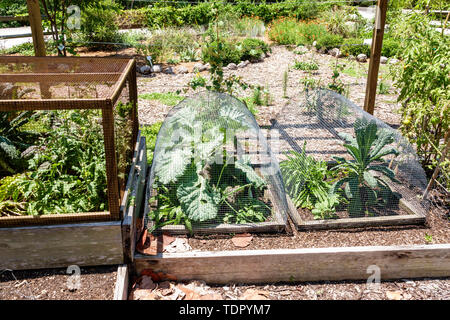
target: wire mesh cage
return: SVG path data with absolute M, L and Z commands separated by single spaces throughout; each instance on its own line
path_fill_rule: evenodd
M 307 91 L 303 102 L 299 105 L 292 104 L 285 106 L 278 116 L 271 129 L 271 134 L 279 137 L 279 161 L 292 214 L 299 224 L 315 220 L 326 222 L 337 219 L 349 221 L 354 218 L 362 218 L 386 224 L 401 224 L 402 218 L 404 223 L 423 221 L 427 206 L 421 197 L 428 181 L 414 149 L 400 133 L 366 112 L 338 93 L 323 89 Z M 418 218 L 413 221 L 411 217 Z
M 149 231 L 159 230 L 175 233 L 212 233 L 250 231 L 259 232 L 280 231 L 284 229 L 287 216 L 287 204 L 278 163 L 254 118 L 243 102 L 226 94 L 208 91 L 199 93 L 182 101 L 169 112 L 158 133 L 148 185 L 148 203 Z
M 136 80 L 135 75 L 135 61 L 127 59 L 38 57 L 0 57 L 0 69 L 2 73 L 0 85 L 0 226 L 19 226 L 33 224 L 47 224 L 101 220 L 116 220 L 120 218 L 119 204 L 126 185 L 127 175 L 138 133 Z

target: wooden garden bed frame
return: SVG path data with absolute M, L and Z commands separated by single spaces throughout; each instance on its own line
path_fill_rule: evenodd
M 248 250 L 209 252 L 164 253 L 153 256 L 136 255 L 132 272 L 139 276 L 145 270 L 151 270 L 156 273 L 161 272 L 170 278 L 179 281 L 202 280 L 210 284 L 218 284 L 241 283 L 248 284 L 290 282 L 321 281 L 365 280 L 372 274 L 366 270 L 372 265 L 379 266 L 381 280 L 432 277 L 450 277 L 450 244 L 437 244 L 435 245 L 373 246 L 292 249 Z
M 128 263 L 132 260 L 135 248 L 136 239 L 139 235 L 139 228 L 135 228 L 139 223 L 139 214 L 142 208 L 142 202 L 144 194 L 145 178 L 148 167 L 146 155 L 146 139 L 138 134 L 138 139 L 134 151 L 133 159 L 129 173 L 128 180 L 120 210 L 123 220 L 86 223 L 80 223 L 60 224 L 44 226 L 35 226 L 0 228 L 0 269 L 18 270 L 66 267 L 70 265 L 87 266 L 108 265 Z
M 131 114 L 132 128 L 132 138 L 130 142 L 132 151 L 137 138 L 138 132 L 137 103 L 136 65 L 135 59 L 112 58 L 70 57 L 34 57 L 0 56 L 0 65 L 16 64 L 21 67 L 26 66 L 23 70 L 15 71 L 11 73 L 3 73 L 0 78 L 0 83 L 39 83 L 41 99 L 12 99 L 0 100 L 0 111 L 49 110 L 92 109 L 101 109 L 102 117 L 107 178 L 107 191 L 109 211 L 105 212 L 97 212 L 66 214 L 52 214 L 36 216 L 0 217 L 0 227 L 21 227 L 31 225 L 44 225 L 101 221 L 117 221 L 122 218 L 120 208 L 120 195 L 124 190 L 119 190 L 117 164 L 113 109 L 128 82 L 129 98 L 133 106 Z M 60 83 L 82 83 L 80 82 L 109 83 L 113 82 L 114 84 L 108 95 L 94 99 L 52 99 L 49 89 L 51 84 Z M 81 65 L 90 72 L 62 72 L 58 67 L 79 66 Z M 26 68 L 33 68 L 31 72 Z
M 237 233 L 241 233 L 252 232 L 256 233 L 279 232 L 283 232 L 287 225 L 287 213 L 285 213 L 276 205 L 276 201 L 274 201 L 273 191 L 270 185 L 269 186 L 267 192 L 273 208 L 271 217 L 274 221 L 263 222 L 259 222 L 244 224 L 227 224 L 223 223 L 214 225 L 198 227 L 193 226 L 193 234 L 214 234 Z M 148 215 L 151 210 L 156 210 L 157 206 L 156 202 L 150 203 L 150 195 L 155 193 L 155 191 L 151 186 L 150 175 L 147 180 L 144 215 Z M 168 225 L 158 229 L 156 231 L 173 235 L 187 235 L 189 232 L 184 225 Z M 148 221 L 148 227 L 150 228 L 155 225 L 153 221 Z

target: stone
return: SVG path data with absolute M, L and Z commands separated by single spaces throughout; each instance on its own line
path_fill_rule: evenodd
M 164 71 L 165 74 L 174 74 L 173 68 L 169 66 L 170 67 L 167 67 Z
M 341 52 L 338 48 L 334 48 L 332 49 L 328 52 L 328 53 L 333 56 L 336 57 L 340 57 L 342 56 Z
M 188 69 L 186 67 L 182 66 L 180 66 L 177 70 L 178 73 L 180 74 L 184 74 L 189 73 Z
M 194 70 L 198 72 L 201 72 L 207 70 L 207 69 L 206 65 L 204 65 L 201 63 L 196 63 L 194 66 Z
M 389 64 L 395 64 L 399 63 L 399 60 L 395 58 L 392 58 L 389 60 Z
M 153 74 L 154 73 L 158 73 L 162 72 L 162 68 L 161 65 L 154 65 L 152 69 Z
M 366 62 L 367 60 L 367 55 L 363 54 L 359 54 L 356 58 L 357 61 L 360 62 Z
M 380 59 L 380 63 L 382 64 L 386 64 L 388 62 L 388 58 L 383 56 L 381 56 Z
M 300 45 L 299 45 L 296 50 L 299 54 L 303 54 L 307 52 L 308 52 L 308 48 L 304 47 L 306 46 Z
M 316 47 L 317 45 L 317 41 L 314 41 L 312 44 L 313 47 Z
M 140 72 L 143 74 L 150 74 L 152 70 L 152 68 L 150 66 L 146 65 L 145 65 L 140 68 Z
M 210 63 L 207 63 L 203 66 L 205 66 L 208 71 L 211 67 L 210 64 Z
M 227 65 L 227 69 L 232 70 L 233 70 L 237 69 L 237 65 L 234 63 L 230 63 Z
M 364 39 L 363 44 L 370 46 L 372 45 L 372 39 Z
M 243 68 L 247 66 L 248 65 L 247 61 L 241 61 L 237 66 L 237 68 Z

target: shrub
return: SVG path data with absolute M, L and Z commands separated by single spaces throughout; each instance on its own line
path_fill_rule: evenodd
M 261 56 L 271 51 L 269 47 L 264 41 L 259 39 L 248 38 L 243 40 L 240 44 L 241 50 L 241 55 L 240 60 L 244 61 L 246 60 L 255 61 L 259 60 Z
M 389 57 L 394 57 L 399 55 L 400 53 L 400 44 L 398 40 L 391 38 L 387 38 L 383 40 L 383 41 L 381 53 L 382 56 Z
M 343 42 L 343 37 L 339 35 L 327 33 L 327 34 L 322 35 L 317 39 L 316 48 L 318 49 L 327 50 L 327 51 L 337 47 L 341 46 Z
M 426 171 L 431 172 L 437 164 L 447 143 L 444 138 L 449 129 L 450 123 L 450 80 L 448 76 L 450 72 L 450 42 L 446 36 L 435 30 L 426 17 L 414 13 L 409 19 L 408 27 L 411 31 L 403 33 L 406 39 L 402 46 L 402 56 L 405 65 L 399 65 L 395 78 L 395 86 L 401 90 L 398 100 L 401 104 L 402 123 L 400 129 L 410 142 L 415 144 L 417 152 Z M 441 165 L 442 178 L 441 182 L 448 188 L 450 184 L 450 161 L 445 160 Z
M 370 55 L 370 46 L 368 45 L 363 44 L 363 39 L 354 38 L 350 38 L 345 40 L 344 39 L 341 49 L 342 54 L 343 54 L 347 56 L 351 55 L 356 56 L 359 54 L 366 54 L 368 58 Z
M 218 41 L 216 40 L 204 46 L 202 50 L 202 60 L 207 63 L 213 64 L 217 64 L 226 65 L 230 63 L 238 64 L 241 60 L 241 53 L 238 49 L 235 44 L 227 41 Z
M 269 32 L 268 34 L 270 39 L 280 44 L 288 44 L 299 45 L 312 44 L 316 40 L 322 36 L 327 33 L 325 26 L 313 23 L 300 22 L 293 18 L 281 18 L 271 23 L 269 27 Z
M 118 32 L 118 25 L 116 22 L 116 15 L 118 14 L 120 7 L 112 0 L 103 0 L 96 2 L 92 2 L 85 6 L 82 11 L 81 36 L 82 41 L 87 42 L 87 45 L 97 47 L 99 44 L 90 45 L 91 42 L 115 42 L 120 40 L 120 35 Z

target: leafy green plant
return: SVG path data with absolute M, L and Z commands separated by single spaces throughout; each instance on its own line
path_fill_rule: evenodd
M 245 38 L 239 45 L 241 53 L 240 60 L 243 61 L 247 60 L 252 61 L 257 61 L 264 55 L 271 51 L 269 47 L 263 40 L 251 38 Z
M 406 38 L 402 43 L 402 52 L 403 64 L 399 64 L 394 70 L 394 84 L 400 91 L 398 100 L 401 104 L 400 112 L 402 116 L 401 131 L 404 135 L 417 148 L 417 153 L 426 172 L 431 174 L 438 162 L 446 145 L 445 136 L 449 129 L 450 123 L 450 77 L 450 43 L 448 36 L 436 31 L 430 23 L 429 18 L 419 14 L 413 14 L 405 18 L 405 26 L 398 30 Z M 450 162 L 448 161 L 442 165 L 439 180 L 444 186 L 450 187 Z
M 306 142 L 301 152 L 301 153 L 291 151 L 286 154 L 287 159 L 279 163 L 286 189 L 295 206 L 304 208 L 313 209 L 316 203 L 323 202 L 327 199 L 331 184 L 329 184 L 326 180 L 328 173 L 326 162 L 318 161 L 311 156 L 306 156 Z
M 27 148 L 31 147 L 38 137 L 34 132 L 24 129 L 25 126 L 39 117 L 41 113 L 39 112 L 26 111 L 24 112 L 0 112 L 0 177 L 3 175 L 21 172 L 26 168 L 26 161 L 28 156 L 22 154 Z
M 381 78 L 378 84 L 378 93 L 381 94 L 388 94 L 390 91 L 390 86 L 387 82 L 382 79 Z
M 336 60 L 336 63 L 333 69 L 332 80 L 332 82 L 328 84 L 328 88 L 340 94 L 344 94 L 346 89 L 345 88 L 345 83 L 341 80 L 339 78 L 343 69 L 344 69 L 346 65 L 338 64 Z
M 148 126 L 142 126 L 140 130 L 141 130 L 141 134 L 146 137 L 147 156 L 147 160 L 149 164 L 151 164 L 153 159 L 153 154 L 155 147 L 157 136 L 162 124 L 160 121 Z
M 161 138 L 161 147 L 158 151 L 158 160 L 155 164 L 155 182 L 154 186 L 158 191 L 158 211 L 163 205 L 164 210 L 174 213 L 173 208 L 180 207 L 183 214 L 183 222 L 190 224 L 205 222 L 213 223 L 221 219 L 227 221 L 260 221 L 261 215 L 256 213 L 261 211 L 260 199 L 267 182 L 255 172 L 251 165 L 249 157 L 243 156 L 239 159 L 234 156 L 231 162 L 227 158 L 226 146 L 230 138 L 235 136 L 237 132 L 247 129 L 244 113 L 230 106 L 221 107 L 218 120 L 210 120 L 192 107 L 186 106 L 170 118 L 171 123 L 176 123 L 176 133 L 173 128 L 166 128 Z M 218 213 L 227 211 L 236 213 L 235 220 L 228 214 L 223 218 Z M 204 119 L 199 129 L 196 119 Z M 216 160 L 217 156 L 222 157 L 221 165 Z M 162 216 L 159 211 L 153 215 Z M 210 112 L 208 108 L 201 112 Z
M 327 33 L 322 35 L 317 39 L 316 44 L 316 49 L 320 50 L 324 50 L 327 51 L 337 47 L 341 46 L 343 42 L 343 37 L 339 35 Z
M 293 68 L 298 70 L 307 71 L 314 71 L 319 69 L 319 68 L 318 64 L 314 61 L 295 61 L 294 64 Z
M 283 87 L 283 98 L 287 98 L 287 94 L 288 80 L 288 70 L 285 70 L 283 74 L 283 81 L 282 85 Z
M 319 202 L 316 203 L 314 207 L 311 211 L 315 219 L 329 219 L 335 217 L 336 207 L 340 202 L 340 198 L 338 194 L 331 194 L 323 200 Z
M 370 46 L 362 43 L 365 41 L 361 38 L 350 38 L 345 40 L 344 39 L 343 43 L 341 47 L 341 51 L 343 55 L 348 56 L 353 55 L 351 56 L 356 56 L 360 54 L 364 54 L 368 57 L 370 57 Z
M 331 169 L 339 172 L 345 176 L 337 181 L 331 189 L 332 193 L 336 194 L 344 184 L 345 195 L 349 199 L 348 212 L 350 216 L 358 216 L 363 214 L 368 211 L 371 206 L 380 205 L 386 205 L 394 200 L 393 193 L 389 185 L 382 177 L 384 176 L 395 182 L 399 182 L 395 178 L 395 173 L 390 169 L 384 165 L 385 161 L 384 157 L 390 155 L 396 156 L 400 153 L 394 148 L 389 146 L 394 140 L 393 133 L 383 129 L 379 129 L 373 120 L 369 121 L 364 118 L 360 118 L 356 120 L 354 125 L 355 137 L 346 133 L 339 133 L 340 137 L 347 141 L 344 145 L 348 153 L 353 159 L 349 160 L 342 157 L 333 157 L 339 164 Z M 374 175 L 375 171 L 379 175 Z

